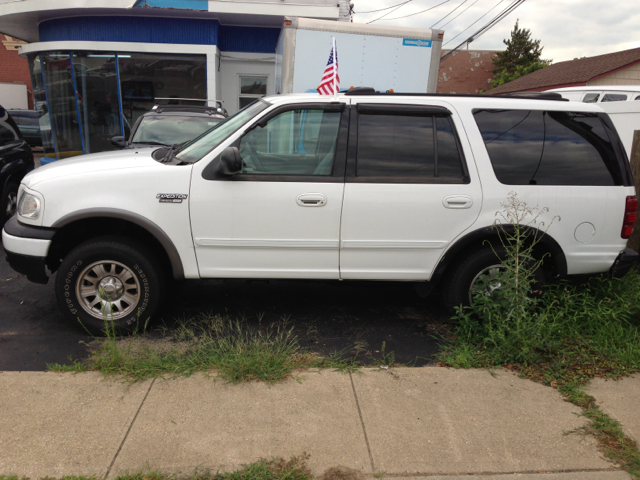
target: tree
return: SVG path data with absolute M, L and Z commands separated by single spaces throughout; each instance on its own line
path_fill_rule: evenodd
M 493 73 L 495 75 L 490 87 L 494 88 L 545 67 L 551 63 L 551 60 L 543 60 L 541 57 L 543 47 L 540 47 L 540 40 L 535 40 L 531 38 L 531 33 L 529 29 L 519 28 L 519 19 L 515 25 L 511 33 L 511 38 L 503 41 L 507 47 L 504 52 L 499 52 L 494 59 L 494 66 Z

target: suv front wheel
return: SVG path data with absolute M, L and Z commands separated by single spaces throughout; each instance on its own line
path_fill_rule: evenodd
M 149 323 L 160 305 L 164 288 L 162 271 L 157 267 L 159 263 L 155 257 L 136 242 L 122 237 L 100 237 L 83 243 L 72 250 L 64 259 L 57 273 L 55 287 L 57 300 L 66 317 L 94 335 L 104 335 L 108 332 L 123 334 L 141 329 Z

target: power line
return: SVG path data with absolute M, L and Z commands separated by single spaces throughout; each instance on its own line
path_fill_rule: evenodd
M 439 29 L 444 29 L 444 27 L 450 23 L 464 13 L 470 8 L 478 2 L 480 0 L 475 0 L 475 1 L 461 12 L 446 23 L 440 26 Z
M 523 4 L 525 0 L 513 0 L 515 1 L 511 4 L 490 21 L 460 44 L 441 57 L 441 62 L 452 54 L 464 45 L 467 44 L 467 45 L 481 36 L 489 30 L 512 12 L 518 7 Z
M 404 16 L 391 18 L 389 19 L 385 19 L 385 21 L 389 20 L 393 20 L 405 18 L 420 14 L 434 9 L 452 0 L 446 0 L 434 6 L 424 10 L 410 14 Z
M 376 10 L 371 11 L 359 12 L 353 12 L 359 14 L 364 14 L 375 13 L 381 11 L 387 10 L 393 8 L 397 6 L 400 6 L 410 2 L 414 0 L 407 0 L 398 4 L 394 5 L 384 8 Z
M 463 33 L 477 23 L 483 18 L 496 8 L 499 5 L 505 1 L 506 0 L 498 0 L 500 1 L 496 4 L 484 14 L 480 17 L 474 22 L 456 35 L 447 41 L 443 46 L 444 47 L 445 46 Z
M 432 28 L 450 15 L 467 2 L 469 0 L 463 0 L 461 3 L 446 15 L 442 18 L 429 27 Z
M 388 12 L 374 20 L 367 22 L 367 24 L 370 24 L 376 21 L 383 19 L 384 17 L 397 10 L 407 3 L 409 2 L 405 2 L 397 6 Z

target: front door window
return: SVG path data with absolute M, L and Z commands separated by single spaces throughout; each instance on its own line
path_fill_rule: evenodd
M 331 175 L 335 153 L 335 149 L 341 114 L 340 112 L 308 109 L 286 111 L 269 120 L 263 127 L 256 126 L 240 140 L 240 152 L 243 162 L 243 173 L 270 175 Z

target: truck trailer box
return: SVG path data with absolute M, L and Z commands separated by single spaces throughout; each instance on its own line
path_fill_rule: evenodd
M 397 92 L 436 93 L 443 30 L 422 29 L 373 25 L 290 17 L 285 17 L 276 52 L 275 94 L 315 92 L 323 75 L 332 47 L 332 36 L 336 39 L 340 84 L 342 90 L 355 86 L 371 87 L 381 91 L 392 89 Z
M 25 84 L 4 82 L 0 82 L 0 105 L 6 109 L 20 109 L 24 110 L 28 109 L 28 98 L 27 87 Z

